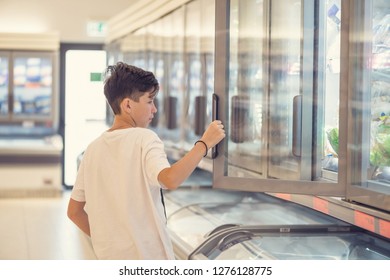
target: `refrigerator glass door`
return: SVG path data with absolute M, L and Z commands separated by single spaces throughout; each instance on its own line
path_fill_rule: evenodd
M 352 183 L 348 191 L 350 199 L 380 208 L 390 212 L 390 26 L 390 1 L 374 0 L 367 3 L 355 3 L 354 9 L 365 16 L 355 16 L 351 21 L 355 29 L 362 30 L 362 32 L 356 32 L 353 38 L 355 47 L 351 52 L 351 57 L 355 58 L 352 64 L 360 66 L 353 69 L 352 89 L 355 107 L 351 111 L 354 117 L 349 126 L 352 135 L 350 145 L 356 148 L 351 151 L 351 163 L 352 167 L 351 176 Z
M 53 59 L 51 56 L 28 54 L 30 55 L 15 54 L 13 61 L 13 115 L 17 118 L 26 118 L 26 116 L 33 118 L 46 117 L 50 117 L 53 112 Z
M 213 116 L 222 120 L 226 129 L 227 136 L 217 147 L 219 156 L 214 160 L 214 187 L 258 191 L 340 196 L 345 195 L 345 172 L 338 173 L 338 165 L 346 163 L 345 150 L 338 152 L 338 146 L 347 140 L 344 134 L 342 142 L 338 137 L 340 98 L 339 90 L 340 62 L 340 36 L 341 8 L 340 1 L 274 0 L 233 0 L 229 1 L 217 1 L 216 16 L 216 60 L 215 91 L 218 98 L 218 116 Z M 340 118 L 345 123 L 344 115 Z

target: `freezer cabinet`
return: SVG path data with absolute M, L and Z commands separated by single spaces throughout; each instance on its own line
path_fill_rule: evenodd
M 56 196 L 61 194 L 62 188 L 61 177 L 62 179 L 62 166 L 61 161 L 63 148 L 62 137 L 58 135 L 52 135 L 52 136 L 32 138 L 0 138 L 0 197 L 40 196 Z
M 279 199 L 262 193 L 228 192 L 223 195 L 213 192 L 216 190 L 204 189 L 199 189 L 196 196 L 187 194 L 187 197 L 192 197 L 192 201 L 182 202 L 182 207 L 177 206 L 175 211 L 168 214 L 168 227 L 172 237 L 175 253 L 179 259 L 187 259 L 194 250 L 201 244 L 205 242 L 216 232 L 234 226 L 266 226 L 287 225 L 291 226 L 296 225 L 322 225 L 347 226 L 348 224 L 329 216 L 297 204 Z M 197 203 L 202 196 L 209 198 L 208 202 Z M 180 189 L 170 195 L 176 195 L 176 199 L 181 196 Z M 167 204 L 171 204 L 175 200 L 168 196 L 167 199 Z M 220 201 L 211 202 L 213 198 Z
M 189 257 L 189 259 L 199 259 L 228 260 L 232 259 L 247 260 L 276 259 L 283 260 L 390 260 L 390 243 L 365 232 L 359 228 L 351 226 L 321 225 L 296 225 L 294 226 L 233 226 L 216 232 L 201 244 Z

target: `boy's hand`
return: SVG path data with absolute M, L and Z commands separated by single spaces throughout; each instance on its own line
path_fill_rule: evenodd
M 210 123 L 210 124 L 202 136 L 200 140 L 204 141 L 209 149 L 214 147 L 216 145 L 223 139 L 225 138 L 225 132 L 224 127 L 221 121 L 220 120 L 216 120 Z

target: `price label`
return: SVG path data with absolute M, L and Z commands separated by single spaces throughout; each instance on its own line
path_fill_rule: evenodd
M 286 200 L 291 201 L 291 194 L 279 193 L 278 193 L 275 195 L 279 198 Z
M 374 217 L 369 215 L 355 210 L 354 219 L 355 217 L 355 224 L 360 227 L 364 228 L 370 231 L 375 232 L 375 219 Z
M 324 213 L 329 214 L 329 205 L 328 201 L 325 200 L 320 198 L 315 197 L 314 199 L 313 197 L 313 208 Z
M 379 234 L 385 237 L 390 238 L 390 222 L 388 221 L 383 220 L 379 220 Z

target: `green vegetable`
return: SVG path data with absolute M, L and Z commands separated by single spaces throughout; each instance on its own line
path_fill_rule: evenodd
M 331 128 L 326 132 L 328 140 L 335 153 L 338 154 L 339 150 L 339 135 L 338 128 Z

